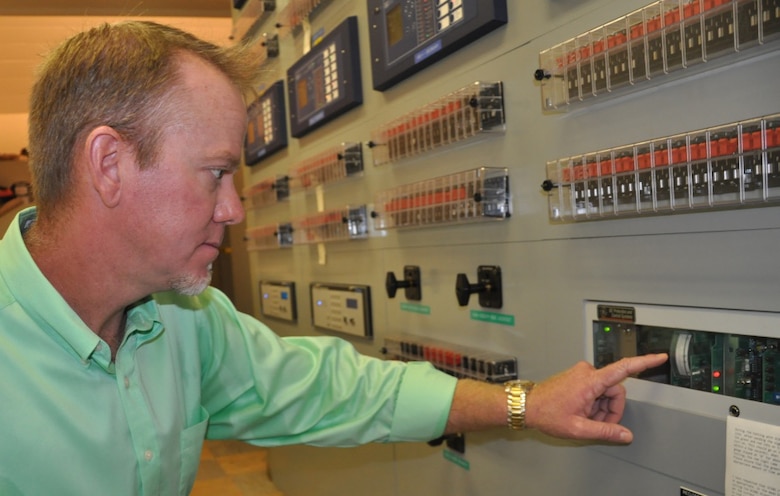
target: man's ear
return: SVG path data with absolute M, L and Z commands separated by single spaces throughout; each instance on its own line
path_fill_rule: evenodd
M 110 126 L 101 126 L 92 130 L 87 137 L 85 144 L 85 156 L 92 186 L 107 207 L 115 207 L 119 202 L 121 191 L 121 170 L 120 165 L 123 158 L 121 153 L 127 149 L 120 134 Z

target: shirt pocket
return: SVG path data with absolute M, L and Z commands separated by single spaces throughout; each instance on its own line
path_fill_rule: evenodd
M 204 439 L 208 424 L 209 416 L 206 410 L 202 407 L 200 407 L 199 417 L 200 421 L 184 430 L 181 435 L 180 444 L 181 468 L 180 475 L 179 494 L 184 495 L 189 495 L 193 487 L 199 464 Z

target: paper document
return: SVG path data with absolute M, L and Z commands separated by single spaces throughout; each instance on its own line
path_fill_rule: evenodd
M 729 416 L 727 420 L 727 434 L 725 496 L 780 496 L 780 426 L 747 420 Z

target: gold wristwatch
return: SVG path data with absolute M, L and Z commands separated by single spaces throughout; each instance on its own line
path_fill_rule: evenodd
M 526 412 L 526 402 L 527 396 L 535 386 L 534 382 L 526 380 L 513 380 L 505 383 L 505 391 L 507 395 L 507 424 L 510 430 L 521 430 L 525 429 Z

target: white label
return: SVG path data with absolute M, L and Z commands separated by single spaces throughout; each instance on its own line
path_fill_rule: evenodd
M 729 416 L 727 420 L 726 475 L 725 483 L 726 491 L 726 496 L 777 496 L 780 492 L 780 426 L 747 420 Z

